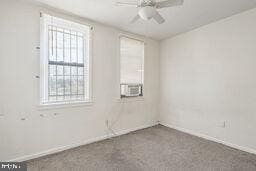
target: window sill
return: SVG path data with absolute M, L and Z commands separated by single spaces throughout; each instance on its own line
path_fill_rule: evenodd
M 144 101 L 145 99 L 145 97 L 143 96 L 139 96 L 137 97 L 129 97 L 117 98 L 116 101 L 120 103 L 126 103 L 140 101 Z
M 91 101 L 78 101 L 74 102 L 68 102 L 52 103 L 40 104 L 38 107 L 39 110 L 47 110 L 54 109 L 69 108 L 77 107 L 92 106 L 93 104 L 93 102 Z

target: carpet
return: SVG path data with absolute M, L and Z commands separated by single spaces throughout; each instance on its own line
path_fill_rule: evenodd
M 176 130 L 159 125 L 134 132 L 114 138 L 86 145 L 51 155 L 28 161 L 28 170 L 35 171 L 58 171 L 82 170 L 97 171 L 113 171 L 117 170 L 124 171 L 150 171 L 156 170 L 160 171 L 164 170 L 183 171 L 256 171 L 256 155 L 251 154 L 241 151 L 213 142 L 202 139 Z

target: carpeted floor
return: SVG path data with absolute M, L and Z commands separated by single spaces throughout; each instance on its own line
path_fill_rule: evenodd
M 47 156 L 34 160 L 28 161 L 28 170 L 35 171 L 40 170 L 57 171 L 98 170 L 105 170 L 113 171 L 117 170 L 124 171 L 140 171 L 159 170 L 188 171 L 256 171 L 256 156 L 248 153 L 233 149 L 223 145 L 209 141 L 165 127 L 159 125 L 154 127 L 138 131 L 119 137 L 91 144 L 83 146 L 52 155 Z

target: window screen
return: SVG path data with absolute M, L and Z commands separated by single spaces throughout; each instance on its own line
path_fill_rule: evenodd
M 43 103 L 47 103 L 77 101 L 84 101 L 89 99 L 89 31 L 88 27 L 75 23 L 54 17 L 46 15 L 44 15 L 44 29 L 43 33 L 44 41 L 43 39 L 44 49 L 43 47 L 44 53 L 42 57 L 44 59 L 43 65 L 44 71 L 43 82 Z

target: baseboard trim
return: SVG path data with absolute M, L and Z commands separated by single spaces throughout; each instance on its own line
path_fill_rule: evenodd
M 256 150 L 254 149 L 249 148 L 238 145 L 228 142 L 212 137 L 201 133 L 196 132 L 192 130 L 169 124 L 160 122 L 159 124 L 163 126 L 171 128 L 182 132 L 187 133 L 191 135 L 193 135 L 207 140 L 222 144 L 226 146 L 246 152 L 256 155 Z
M 80 143 L 76 143 L 69 145 L 56 148 L 51 149 L 37 153 L 24 156 L 9 160 L 11 162 L 21 162 L 30 160 L 34 159 L 48 155 L 60 152 L 77 147 L 89 144 L 100 141 L 104 140 L 118 136 L 123 135 L 136 131 L 154 126 L 158 125 L 160 123 L 153 123 L 155 124 L 150 124 L 137 127 L 121 131 L 117 132 L 116 135 L 105 135 L 101 136 L 86 140 Z

